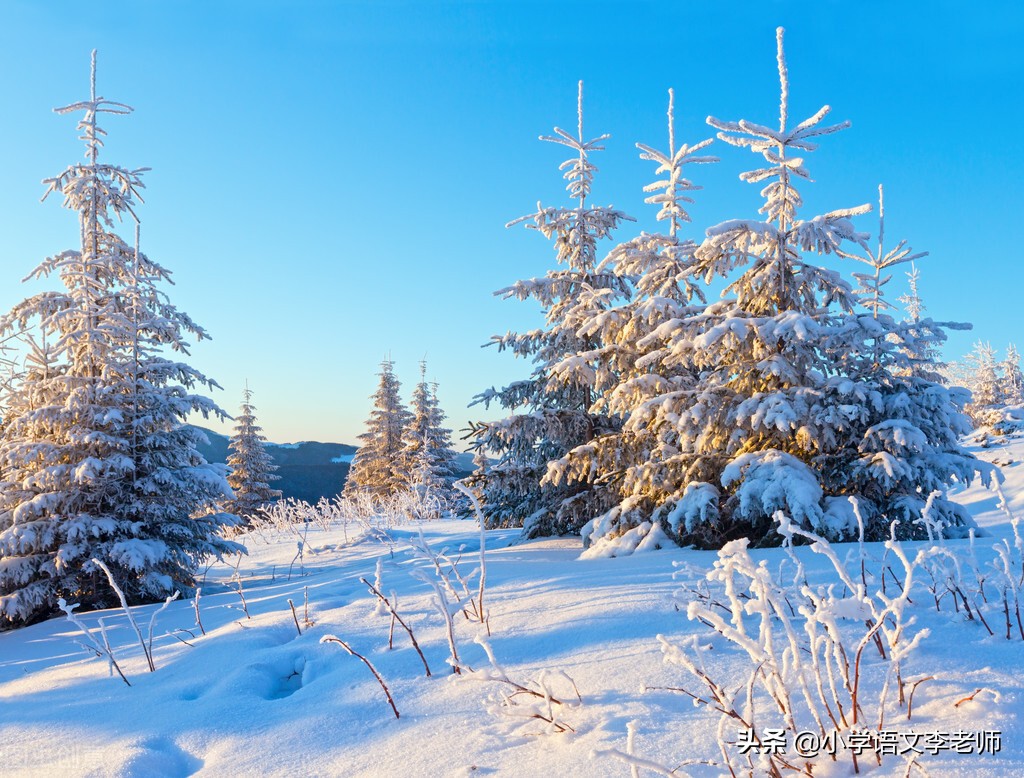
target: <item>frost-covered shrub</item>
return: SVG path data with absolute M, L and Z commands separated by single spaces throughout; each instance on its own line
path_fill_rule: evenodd
M 343 529 L 345 542 L 354 541 L 364 537 L 388 539 L 387 530 L 411 521 L 435 519 L 450 514 L 450 505 L 441 494 L 404 490 L 387 497 L 377 497 L 369 492 L 358 492 L 349 496 L 338 496 L 332 499 L 322 498 L 314 505 L 294 498 L 283 499 L 261 509 L 254 517 L 249 530 L 258 537 L 264 537 L 268 534 L 292 534 L 303 543 L 311 526 L 324 531 L 336 528 Z
M 899 582 L 888 595 L 876 586 L 880 576 L 866 570 L 852 571 L 824 538 L 804 530 L 778 511 L 774 518 L 794 568 L 791 581 L 771 571 L 766 561 L 756 562 L 749 553 L 750 541 L 744 537 L 725 544 L 702 586 L 691 589 L 686 616 L 702 623 L 729 646 L 749 658 L 749 672 L 740 678 L 721 678 L 704 662 L 701 647 L 708 639 L 697 635 L 684 645 L 659 636 L 666 661 L 685 668 L 697 684 L 684 692 L 719 716 L 718 743 L 723 765 L 734 774 L 781 775 L 786 770 L 804 770 L 808 757 L 754 747 L 745 753 L 736 747 L 736 732 L 743 729 L 755 747 L 770 740 L 770 731 L 784 732 L 791 744 L 798 732 L 813 731 L 823 743 L 834 738 L 839 760 L 849 760 L 857 769 L 857 750 L 846 745 L 861 732 L 878 729 L 897 715 L 909 719 L 913 689 L 922 677 L 908 677 L 916 647 L 929 635 L 926 629 L 915 629 L 908 609 L 929 552 L 921 548 L 912 559 L 898 541 L 887 541 L 886 550 L 899 562 Z M 826 581 L 810 583 L 800 555 L 807 548 L 793 549 L 797 538 L 810 543 L 809 550 L 829 560 Z M 876 656 L 870 663 L 865 654 Z
M 471 671 L 464 675 L 466 679 L 498 683 L 489 711 L 517 722 L 531 724 L 542 722 L 545 735 L 576 731 L 566 720 L 566 714 L 583 703 L 575 682 L 565 672 L 542 670 L 534 677 L 524 681 L 514 681 L 495 658 L 493 650 L 487 641 L 478 636 L 475 642 L 482 647 L 490 663 L 491 668 Z
M 977 559 L 975 534 L 971 531 L 967 551 L 947 545 L 943 526 L 931 516 L 934 500 L 930 498 L 918 522 L 930 541 L 923 567 L 929 581 L 925 585 L 937 612 L 942 610 L 944 601 L 951 602 L 954 613 L 962 614 L 964 622 L 981 626 L 992 636 L 1001 628 L 1005 639 L 1010 640 L 1017 636 L 1024 641 L 1024 619 L 1021 614 L 1021 603 L 1024 592 L 1024 539 L 1020 532 L 1019 520 L 1012 514 L 1000 489 L 999 506 L 1009 516 L 1013 540 L 1004 539 L 992 546 L 995 555 L 987 565 L 981 565 Z

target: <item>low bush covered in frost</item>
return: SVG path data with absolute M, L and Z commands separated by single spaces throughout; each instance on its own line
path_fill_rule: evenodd
M 961 615 L 960 622 L 1009 640 L 1024 640 L 1020 603 L 1024 577 L 1024 544 L 1017 519 L 1011 516 L 1013 538 L 993 545 L 994 555 L 986 566 L 978 564 L 972 535 L 967 553 L 949 548 L 940 528 L 926 513 L 922 518 L 931 540 L 911 545 L 895 540 L 895 527 L 880 559 L 870 556 L 862 542 L 844 554 L 822 537 L 801 528 L 781 512 L 774 514 L 775 527 L 787 555 L 776 571 L 751 556 L 748 538 L 731 541 L 719 551 L 712 568 L 703 573 L 687 568 L 678 573 L 688 578 L 684 593 L 687 618 L 706 625 L 708 632 L 680 642 L 659 635 L 666 662 L 685 668 L 692 683 L 671 688 L 718 716 L 717 741 L 722 766 L 732 775 L 784 775 L 787 771 L 810 772 L 822 761 L 847 762 L 855 773 L 863 771 L 866 761 L 881 763 L 884 750 L 875 746 L 897 727 L 913 720 L 915 690 L 942 675 L 943 668 L 920 663 L 917 649 L 931 630 L 916 627 L 920 610 L 931 606 Z M 746 674 L 725 676 L 706 658 L 708 649 L 722 647 L 749 658 Z M 608 751 L 619 759 L 668 775 L 672 771 L 638 757 L 629 745 L 626 752 Z M 809 575 L 805 563 L 807 550 L 827 560 L 826 572 Z M 816 744 L 808 750 L 772 749 L 771 742 Z M 917 766 L 921 755 L 912 753 L 906 759 L 906 775 Z M 861 521 L 856 501 L 850 501 L 853 514 Z

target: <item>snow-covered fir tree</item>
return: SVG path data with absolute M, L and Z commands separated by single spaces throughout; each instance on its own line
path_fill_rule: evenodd
M 970 429 L 963 411 L 967 399 L 961 390 L 945 388 L 938 358 L 946 329 L 968 329 L 971 325 L 922 319 L 923 306 L 918 295 L 916 266 L 909 274 L 912 298 L 907 305 L 911 320 L 897 322 L 885 311 L 896 310 L 882 296 L 882 288 L 890 277 L 881 275 L 885 269 L 926 256 L 926 252 L 913 254 L 902 240 L 891 251 L 885 248 L 885 218 L 883 188 L 879 186 L 879 224 L 877 250 L 860 255 L 840 254 L 870 264 L 874 274 L 856 274 L 860 281 L 860 302 L 872 315 L 850 317 L 828 345 L 837 363 L 837 375 L 852 378 L 864 399 L 860 416 L 852 419 L 850 443 L 857 455 L 853 458 L 840 454 L 824 473 L 823 486 L 827 494 L 857 498 L 867 538 L 884 539 L 896 520 L 898 536 L 923 537 L 938 529 L 959 536 L 975 524 L 964 509 L 945 495 L 954 482 L 970 483 L 977 472 L 987 479 L 995 477 L 995 472 L 962 449 L 958 439 Z M 844 540 L 854 533 L 850 524 L 836 535 Z M 831 500 L 833 506 L 846 506 Z
M 902 534 L 914 534 L 919 513 L 931 491 L 940 491 L 930 515 L 935 523 L 960 527 L 970 520 L 963 511 L 940 495 L 952 479 L 970 482 L 977 462 L 958 447 L 955 435 L 964 428 L 955 400 L 944 387 L 917 378 L 896 379 L 893 369 L 908 362 L 897 342 L 908 336 L 889 316 L 881 314 L 880 273 L 869 295 L 860 298 L 837 273 L 813 263 L 808 254 L 847 255 L 846 245 L 866 247 L 866 237 L 855 229 L 850 218 L 870 210 L 869 206 L 834 211 L 806 220 L 797 217 L 801 201 L 796 182 L 810 177 L 799 154 L 815 150 L 817 138 L 843 129 L 848 123 L 822 126 L 829 106 L 792 128 L 788 122 L 788 79 L 780 27 L 777 37 L 781 98 L 778 130 L 747 121 L 729 122 L 708 118 L 721 140 L 764 156 L 766 166 L 740 176 L 745 181 L 764 184 L 764 221 L 736 219 L 711 228 L 686 271 L 706 283 L 719 276 L 728 282 L 720 300 L 667 320 L 640 342 L 649 349 L 642 362 L 658 374 L 685 377 L 632 409 L 623 429 L 636 430 L 665 445 L 652 451 L 646 470 L 657 477 L 636 480 L 634 490 L 620 505 L 595 519 L 583 532 L 592 540 L 609 539 L 629 531 L 668 533 L 682 542 L 714 546 L 743 535 L 755 542 L 776 542 L 772 517 L 777 510 L 831 538 L 855 538 L 858 527 L 847 497 L 858 496 L 868 538 L 886 537 L 890 521 L 899 518 Z M 886 262 L 887 253 L 880 251 L 871 264 Z M 869 313 L 855 314 L 859 302 L 865 302 Z M 651 523 L 645 528 L 636 523 L 646 516 Z
M 905 311 L 910 321 L 916 322 L 920 320 L 926 308 L 920 295 L 919 289 L 920 275 L 919 270 L 911 260 L 911 270 L 906 272 L 909 289 L 907 293 L 897 298 L 899 302 L 903 303 L 905 307 Z
M 1024 432 L 1024 374 L 1021 369 L 1019 352 L 1012 342 L 1007 348 L 1006 355 L 1000 366 L 1002 370 L 1002 390 L 1004 405 L 1001 421 L 996 425 L 995 432 L 1000 435 L 1018 435 Z
M 94 51 L 90 98 L 57 111 L 85 113 L 78 126 L 86 145 L 86 159 L 43 183 L 79 216 L 81 246 L 44 260 L 29 277 L 58 276 L 64 289 L 39 293 L 18 304 L 0 320 L 1 333 L 16 333 L 27 345 L 26 369 L 9 391 L 0 455 L 0 628 L 25 624 L 54 614 L 60 596 L 91 608 L 116 604 L 114 595 L 92 558 L 105 562 L 132 603 L 162 598 L 175 590 L 189 592 L 197 566 L 204 557 L 241 548 L 217 536 L 232 517 L 212 511 L 217 501 L 231 495 L 222 468 L 207 464 L 196 448 L 202 434 L 183 423 L 189 413 L 224 415 L 212 401 L 193 391 L 216 384 L 168 352 L 188 356 L 186 337 L 207 338 L 206 332 L 170 302 L 162 288 L 171 274 L 138 250 L 138 226 L 133 248 L 113 231 L 115 221 L 127 216 L 137 224 L 134 211 L 144 169 L 132 170 L 98 161 L 104 132 L 96 123 L 100 114 L 128 114 L 131 108 L 96 95 Z
M 376 392 L 371 397 L 375 404 L 366 423 L 367 430 L 358 437 L 361 442 L 352 462 L 344 490 L 345 495 L 351 497 L 361 493 L 380 499 L 386 499 L 407 488 L 409 480 L 408 461 L 405 450 L 406 431 L 412 417 L 400 397 L 400 383 L 394 372 L 394 364 L 389 358 L 381 362 L 380 380 Z
M 1002 392 L 1005 404 L 1012 406 L 1018 406 L 1024 403 L 1024 374 L 1022 374 L 1019 352 L 1014 344 L 1010 343 L 1007 348 L 1005 359 L 1001 362 L 1002 374 Z
M 906 282 L 909 289 L 906 294 L 900 296 L 896 299 L 903 304 L 903 308 L 906 312 L 907 318 L 911 321 L 920 321 L 922 313 L 926 311 L 925 301 L 921 299 L 921 291 L 918 287 L 921 283 L 921 271 L 910 259 L 910 269 L 906 271 Z M 879 186 L 879 200 L 882 196 L 882 187 Z
M 927 256 L 928 252 L 913 253 L 903 239 L 892 249 L 885 249 L 885 218 L 884 187 L 879 185 L 878 213 L 879 217 L 877 247 L 873 250 L 865 245 L 863 254 L 854 254 L 839 250 L 840 256 L 868 264 L 873 272 L 866 273 L 858 272 L 852 273 L 859 283 L 857 290 L 861 305 L 873 314 L 873 326 L 884 325 L 886 329 L 885 339 L 900 346 L 904 359 L 885 366 L 899 374 L 916 376 L 931 382 L 945 383 L 942 371 L 940 344 L 945 340 L 945 334 L 931 319 L 921 319 L 925 309 L 918 287 L 920 273 L 915 261 Z M 911 270 L 906 272 L 909 288 L 909 292 L 896 299 L 904 304 L 906 316 L 900 324 L 890 322 L 888 316 L 879 316 L 897 308 L 884 297 L 884 288 L 892 279 L 889 268 L 906 263 L 911 264 Z M 879 336 L 874 336 L 871 351 L 872 367 L 881 367 Z M 946 322 L 941 326 L 957 329 L 969 329 L 970 325 Z M 965 397 L 957 401 L 962 405 Z
M 629 293 L 627 283 L 613 273 L 598 270 L 598 246 L 627 216 L 614 208 L 588 205 L 595 168 L 589 155 L 602 149 L 606 134 L 587 141 L 583 133 L 582 82 L 579 83 L 576 135 L 556 127 L 554 136 L 541 136 L 542 140 L 569 147 L 575 155 L 560 165 L 576 207 L 542 207 L 534 213 L 511 222 L 509 226 L 525 222 L 554 243 L 557 262 L 565 267 L 549 271 L 543 278 L 526 279 L 496 293 L 506 298 L 535 299 L 544 310 L 545 326 L 526 332 L 493 336 L 492 343 L 536 365 L 528 378 L 478 395 L 475 402 L 494 403 L 513 413 L 502 420 L 474 426 L 475 443 L 496 458 L 492 466 L 472 478 L 484 494 L 484 510 L 491 526 L 523 526 L 526 536 L 558 534 L 577 531 L 603 504 L 603 494 L 592 481 L 542 482 L 550 462 L 614 427 L 613 418 L 591 410 L 596 400 L 593 375 L 594 361 L 585 355 L 598 345 L 595 337 L 579 331 L 596 311 L 607 309 Z M 565 358 L 583 355 L 567 363 Z
M 788 127 L 788 83 L 779 30 L 778 59 L 782 91 L 778 130 L 747 122 L 724 122 L 708 117 L 722 141 L 763 153 L 768 166 L 742 175 L 745 181 L 765 183 L 764 221 L 738 219 L 713 227 L 695 254 L 689 273 L 708 282 L 717 276 L 729 280 L 721 300 L 663 323 L 647 341 L 656 348 L 648 360 L 659 363 L 659 370 L 694 376 L 692 382 L 636 407 L 626 426 L 646 429 L 656 439 L 670 442 L 652 463 L 661 468 L 657 484 L 650 489 L 655 506 L 649 517 L 654 525 L 686 542 L 715 546 L 740 535 L 758 539 L 770 536 L 772 512 L 781 509 L 805 523 L 821 502 L 819 481 L 804 463 L 826 432 L 811 416 L 830 370 L 821 343 L 820 325 L 828 325 L 829 302 L 850 311 L 855 303 L 852 290 L 834 273 L 802 260 L 802 247 L 832 253 L 844 241 L 862 239 L 848 218 L 868 208 L 832 212 L 807 223 L 795 220 L 800 198 L 794 184 L 800 178 L 810 178 L 801 159 L 792 157 L 792 150 L 811 151 L 813 138 L 839 130 L 846 125 L 820 126 L 828 111 L 827 107 L 795 128 Z M 587 528 L 592 537 L 619 533 L 627 526 L 620 517 L 617 526 L 603 517 Z
M 228 481 L 234 493 L 234 499 L 227 503 L 227 509 L 247 522 L 262 508 L 280 498 L 283 492 L 270 486 L 271 482 L 280 479 L 274 473 L 278 469 L 265 446 L 266 438 L 261 434 L 262 428 L 257 424 L 252 401 L 252 392 L 246 384 L 239 414 L 236 418 L 234 433 L 229 442 L 229 452 L 227 463 L 229 470 Z
M 451 430 L 443 426 L 446 416 L 439 403 L 437 395 L 437 384 L 426 380 L 426 361 L 420 364 L 420 380 L 413 392 L 411 404 L 411 417 L 405 433 L 405 468 L 408 474 L 408 487 L 422 498 L 432 495 L 446 501 L 456 474 L 456 454 L 452 448 Z
M 7 403 L 10 392 L 18 377 L 18 362 L 7 355 L 7 350 L 10 344 L 8 342 L 14 339 L 13 334 L 0 339 L 0 433 L 2 433 L 3 422 L 7 415 Z
M 941 349 L 919 326 L 926 308 L 919 292 L 920 272 L 911 258 L 911 270 L 906 272 L 909 291 L 896 299 L 904 305 L 905 319 L 912 325 L 906 329 L 912 337 L 902 344 L 911 360 L 911 371 L 931 380 L 946 384 L 946 366 L 942 359 Z
M 666 153 L 638 142 L 641 159 L 656 163 L 659 179 L 645 187 L 648 203 L 660 207 L 656 219 L 668 224 L 667 234 L 643 234 L 614 248 L 600 266 L 601 271 L 612 272 L 635 288 L 631 300 L 621 305 L 597 312 L 581 331 L 597 338 L 601 346 L 585 357 L 594 361 L 593 388 L 596 399 L 594 409 L 618 419 L 628 419 L 633 411 L 650 402 L 659 402 L 676 392 L 694 389 L 700 375 L 686 366 L 670 366 L 657 359 L 658 340 L 650 336 L 665 322 L 686 317 L 700 310 L 706 299 L 702 286 L 691 277 L 696 243 L 679 235 L 683 224 L 692 221 L 685 207 L 694 200 L 688 195 L 701 188 L 685 177 L 687 165 L 712 163 L 718 158 L 700 154 L 713 140 L 676 146 L 673 90 L 669 90 L 668 145 Z M 576 447 L 564 457 L 550 464 L 547 477 L 552 482 L 592 481 L 598 489 L 607 489 L 614 507 L 587 528 L 587 535 L 616 535 L 634 528 L 649 529 L 648 518 L 665 495 L 661 487 L 672 479 L 666 479 L 666 468 L 670 469 L 680 442 L 664 427 L 659 433 L 642 423 L 630 423 Z M 576 355 L 555 365 L 554 372 L 573 364 Z
M 1001 418 L 1000 410 L 1005 406 L 1004 383 L 1001 368 L 996 349 L 988 342 L 977 341 L 974 345 L 973 350 L 963 359 L 966 367 L 965 386 L 971 391 L 971 400 L 966 409 L 974 426 L 979 429 L 994 426 Z
M 978 341 L 962 361 L 950 364 L 946 372 L 948 382 L 963 387 L 970 392 L 970 399 L 965 408 L 980 441 L 984 446 L 990 435 L 1000 436 L 1019 432 L 1024 426 L 1024 414 L 1022 392 L 1024 377 L 1021 373 L 1019 353 L 1013 343 L 1008 346 L 1005 359 L 1000 360 L 997 351 L 990 343 Z

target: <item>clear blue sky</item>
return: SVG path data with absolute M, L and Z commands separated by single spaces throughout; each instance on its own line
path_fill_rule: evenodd
M 40 181 L 80 157 L 73 118 L 54 115 L 50 109 L 87 96 L 89 51 L 99 48 L 99 93 L 135 106 L 134 116 L 108 118 L 108 162 L 151 168 L 143 217 L 143 249 L 176 274 L 171 298 L 214 336 L 193 350 L 193 363 L 224 385 L 214 398 L 232 413 L 248 378 L 263 426 L 273 441 L 316 439 L 352 442 L 363 427 L 380 359 L 389 353 L 408 391 L 424 354 L 454 428 L 481 414 L 464 408 L 477 391 L 526 376 L 529 365 L 480 346 L 493 334 L 537 323 L 532 305 L 492 298 L 492 291 L 550 268 L 554 254 L 541 236 L 504 223 L 544 204 L 568 203 L 557 167 L 565 150 L 535 139 L 555 126 L 575 127 L 575 82 L 585 80 L 587 135 L 611 133 L 594 187 L 594 202 L 614 205 L 639 218 L 619 236 L 658 228 L 640 190 L 654 171 L 637 157 L 634 142 L 665 146 L 666 89 L 676 88 L 677 137 L 691 142 L 711 135 L 704 116 L 774 123 L 777 116 L 774 28 L 786 26 L 792 117 L 799 121 L 827 102 L 853 128 L 830 138 L 806 162 L 817 183 L 804 187 L 805 215 L 874 200 L 878 182 L 887 185 L 887 234 L 932 254 L 921 263 L 921 289 L 930 316 L 974 323 L 974 332 L 952 336 L 946 357 L 957 358 L 977 339 L 1024 345 L 1018 295 L 1024 284 L 1020 237 L 1024 172 L 1024 13 L 1018 3 L 764 2 L 303 2 L 79 2 L 7 0 L 0 5 L 0 81 L 4 101 L 0 140 L 0 306 L 4 311 L 35 288 L 18 283 L 43 257 L 76 245 L 76 220 L 55 201 L 39 204 Z M 694 170 L 699 192 L 691 238 L 723 219 L 756 217 L 759 189 L 736 179 L 756 158 L 718 142 L 721 165 Z M 893 297 L 905 291 L 901 274 L 892 284 Z M 874 232 L 873 214 L 860 225 Z

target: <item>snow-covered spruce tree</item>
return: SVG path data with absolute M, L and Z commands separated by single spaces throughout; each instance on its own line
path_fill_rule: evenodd
M 1021 369 L 1019 352 L 1014 344 L 1010 343 L 1007 348 L 1005 359 L 1001 362 L 1002 372 L 1002 394 L 1007 405 L 1017 406 L 1024 403 L 1024 376 Z
M 768 166 L 740 176 L 751 183 L 765 182 L 765 220 L 736 219 L 709 229 L 689 268 L 694 277 L 709 282 L 717 275 L 729 280 L 720 300 L 685 316 L 667 320 L 645 340 L 655 350 L 646 360 L 658 363 L 658 370 L 694 375 L 694 382 L 638 406 L 627 421 L 627 427 L 647 429 L 654 439 L 669 441 L 670 449 L 661 453 L 659 483 L 649 491 L 653 496 L 652 523 L 683 541 L 713 547 L 743 535 L 759 541 L 771 536 L 771 515 L 781 508 L 799 522 L 818 524 L 822 487 L 807 463 L 831 433 L 825 420 L 813 417 L 831 371 L 820 330 L 835 321 L 834 306 L 851 312 L 855 301 L 850 287 L 834 273 L 802 260 L 804 248 L 833 253 L 841 242 L 862 240 L 848 218 L 869 208 L 832 212 L 805 223 L 795 218 L 800 199 L 794 180 L 809 177 L 800 159 L 792 157 L 791 150 L 813 150 L 815 137 L 835 132 L 846 125 L 819 126 L 829 111 L 827 107 L 793 129 L 788 127 L 788 84 L 779 29 L 778 59 L 782 91 L 779 130 L 747 122 L 729 123 L 707 118 L 723 141 L 763 154 Z M 611 525 L 606 530 L 614 536 L 622 529 Z
M 478 396 L 474 403 L 497 404 L 513 413 L 503 420 L 473 426 L 475 445 L 484 449 L 496 459 L 490 468 L 473 476 L 472 483 L 483 491 L 485 516 L 491 526 L 523 526 L 526 536 L 552 535 L 578 531 L 589 518 L 603 510 L 607 494 L 590 479 L 556 483 L 543 481 L 549 462 L 560 459 L 571 449 L 614 428 L 615 422 L 610 416 L 592 411 L 596 398 L 592 363 L 582 356 L 566 364 L 565 359 L 590 352 L 597 344 L 596 337 L 579 332 L 596 311 L 608 309 L 618 299 L 628 296 L 628 286 L 620 276 L 597 269 L 598 242 L 608 237 L 627 216 L 614 208 L 587 205 L 595 170 L 590 154 L 601 149 L 607 134 L 587 141 L 583 134 L 582 85 L 580 81 L 577 106 L 578 124 L 576 136 L 556 127 L 554 136 L 540 136 L 542 140 L 569 147 L 576 155 L 561 164 L 575 208 L 538 206 L 537 212 L 511 222 L 509 226 L 525 222 L 555 244 L 557 262 L 565 267 L 549 271 L 544 277 L 520 281 L 496 294 L 509 298 L 538 300 L 546 316 L 543 328 L 493 337 L 491 343 L 535 364 L 530 377 L 497 390 L 491 389 Z
M 484 486 L 486 482 L 486 476 L 490 468 L 491 462 L 482 446 L 473 451 L 472 461 L 473 469 L 470 476 L 462 479 L 460 483 L 467 487 L 482 507 L 485 503 Z M 471 500 L 467 497 L 459 502 L 458 514 L 462 518 L 468 518 L 470 514 L 468 512 L 471 507 Z M 464 494 L 460 489 L 459 494 Z
M 278 469 L 265 447 L 266 438 L 261 434 L 262 428 L 258 426 L 251 400 L 252 392 L 246 385 L 234 433 L 229 442 L 229 453 L 227 463 L 229 469 L 228 482 L 236 496 L 225 505 L 228 511 L 238 516 L 246 523 L 262 508 L 280 498 L 283 492 L 270 486 L 271 481 L 280 480 L 274 473 Z
M 666 321 L 681 319 L 700 311 L 707 300 L 691 273 L 697 244 L 679 235 L 682 224 L 691 221 L 685 205 L 694 201 L 689 194 L 702 188 L 685 178 L 686 165 L 716 162 L 718 158 L 699 154 L 713 141 L 709 138 L 693 145 L 676 146 L 673 90 L 669 90 L 667 153 L 638 143 L 641 159 L 656 163 L 659 180 L 645 187 L 647 203 L 660 206 L 656 220 L 668 223 L 668 234 L 645 234 L 614 247 L 598 269 L 613 273 L 634 287 L 632 299 L 622 305 L 596 312 L 580 331 L 594 337 L 599 346 L 589 353 L 576 355 L 553 366 L 555 374 L 581 357 L 596 366 L 592 379 L 596 400 L 594 410 L 619 419 L 628 419 L 634 410 L 680 392 L 693 391 L 700 375 L 685 365 L 669 366 L 657 359 L 658 340 L 648 337 Z M 638 527 L 636 542 L 650 526 L 647 519 L 668 494 L 663 489 L 674 480 L 669 474 L 680 444 L 672 429 L 666 427 L 656 431 L 642 423 L 631 422 L 576 447 L 564 457 L 550 464 L 547 479 L 553 482 L 591 479 L 614 494 L 614 508 L 589 522 L 583 530 L 585 542 L 592 536 L 619 535 Z M 657 535 L 648 537 L 648 542 L 657 541 Z
M 1000 366 L 1002 370 L 1002 392 L 1005 405 L 1003 411 L 1003 417 L 996 428 L 996 432 L 1001 435 L 1017 435 L 1024 431 L 1024 374 L 1021 369 L 1019 352 L 1012 342 L 1007 348 L 1005 357 Z
M 11 389 L 18 377 L 18 362 L 7 355 L 7 351 L 10 345 L 9 341 L 13 341 L 15 336 L 10 334 L 0 339 L 0 433 L 1 435 L 3 422 L 7 415 L 7 404 Z
M 412 395 L 410 420 L 405 432 L 405 468 L 408 474 L 408 488 L 424 499 L 430 495 L 447 501 L 456 473 L 456 455 L 452 447 L 451 430 L 443 426 L 446 416 L 437 399 L 437 384 L 426 382 L 426 361 L 420 363 L 421 378 Z
M 794 183 L 810 177 L 797 153 L 815 150 L 815 138 L 843 129 L 848 123 L 822 127 L 828 106 L 795 127 L 788 127 L 788 81 L 780 27 L 777 37 L 781 96 L 779 130 L 747 122 L 708 120 L 725 142 L 763 155 L 768 165 L 740 176 L 745 181 L 765 184 L 764 222 L 740 218 L 711 228 L 694 255 L 690 273 L 709 282 L 718 275 L 729 282 L 718 302 L 669 320 L 640 342 L 652 350 L 643 360 L 661 375 L 673 371 L 696 379 L 637 405 L 626 421 L 625 429 L 645 429 L 652 439 L 668 443 L 648 464 L 659 480 L 646 489 L 639 485 L 626 509 L 649 495 L 650 522 L 682 542 L 714 547 L 744 535 L 756 543 L 778 542 L 771 516 L 780 509 L 801 524 L 831 538 L 855 536 L 856 526 L 847 496 L 860 496 L 871 537 L 884 536 L 891 513 L 905 519 L 907 506 L 955 476 L 970 481 L 974 461 L 955 447 L 958 413 L 945 388 L 935 385 L 921 397 L 894 389 L 889 407 L 878 383 L 888 376 L 897 343 L 875 350 L 895 326 L 889 318 L 853 314 L 859 298 L 839 275 L 808 260 L 807 253 L 840 254 L 847 243 L 864 246 L 867 236 L 856 232 L 849 218 L 870 210 L 869 206 L 835 211 L 804 221 L 796 217 L 801 200 Z M 593 529 L 614 536 L 629 526 L 605 521 Z M 954 525 L 965 519 L 944 503 L 942 520 Z M 926 407 L 934 407 L 934 417 L 921 429 L 913 426 Z M 864 361 L 885 355 L 881 374 L 865 367 Z M 910 408 L 887 420 L 902 400 Z M 907 486 L 913 476 L 923 473 L 928 480 Z M 859 479 L 846 475 L 857 465 Z
M 378 499 L 386 499 L 407 488 L 409 479 L 408 462 L 404 447 L 406 431 L 412 416 L 402 402 L 400 395 L 400 383 L 393 370 L 394 364 L 390 359 L 381 362 L 380 380 L 376 392 L 371 397 L 375 404 L 366 423 L 368 429 L 358 437 L 361 443 L 352 462 L 344 490 L 345 496 L 353 497 L 359 492 Z
M 920 298 L 917 285 L 919 273 L 913 262 L 928 255 L 926 251 L 913 254 L 905 241 L 900 241 L 895 248 L 886 251 L 884 247 L 884 187 L 879 184 L 879 227 L 877 248 L 873 251 L 866 247 L 863 255 L 840 252 L 842 256 L 862 262 L 870 266 L 872 272 L 853 272 L 859 284 L 856 290 L 862 306 L 872 313 L 874 319 L 878 320 L 878 314 L 896 310 L 894 305 L 884 298 L 884 288 L 892 279 L 891 273 L 886 272 L 893 266 L 909 262 L 913 269 L 907 273 L 910 289 L 910 293 L 897 299 L 905 304 L 912 328 L 904 327 L 904 337 L 899 339 L 895 333 L 890 333 L 886 336 L 891 342 L 899 340 L 911 363 L 908 372 L 927 371 L 927 377 L 939 380 L 933 370 L 937 350 L 926 329 L 921 325 L 924 306 Z M 879 348 L 878 338 L 874 338 L 873 355 Z
M 945 336 L 944 328 L 967 329 L 971 325 L 920 318 L 923 309 L 917 296 L 916 269 L 911 274 L 911 320 L 897 322 L 886 312 L 895 309 L 883 296 L 883 288 L 892 276 L 882 274 L 891 267 L 926 256 L 926 252 L 913 255 L 903 240 L 890 250 L 885 250 L 884 192 L 879 186 L 879 225 L 877 249 L 858 256 L 840 251 L 842 256 L 869 264 L 874 273 L 858 273 L 860 303 L 871 315 L 850 316 L 826 346 L 836 360 L 836 375 L 854 380 L 862 409 L 859 416 L 848 415 L 852 435 L 847 446 L 828 458 L 824 457 L 823 484 L 826 494 L 856 496 L 868 539 L 885 539 L 894 520 L 899 522 L 897 534 L 906 537 L 925 537 L 937 527 L 950 534 L 963 534 L 974 523 L 963 508 L 945 497 L 952 482 L 969 483 L 978 471 L 988 479 L 994 472 L 960 447 L 958 439 L 970 429 L 962 410 L 967 398 L 960 390 L 945 388 L 936 359 Z M 856 532 L 852 521 L 842 522 L 840 513 L 828 527 L 836 539 L 850 539 Z M 842 386 L 833 381 L 825 399 L 837 403 L 846 402 Z M 928 528 L 922 513 L 930 498 Z M 831 502 L 846 511 L 844 502 Z
M 897 298 L 899 302 L 903 303 L 909 320 L 915 322 L 919 321 L 926 308 L 920 295 L 919 288 L 920 274 L 918 269 L 911 259 L 911 270 L 906 272 L 909 289 L 907 293 Z M 882 188 L 880 185 L 880 201 L 882 197 Z
M 975 428 L 979 429 L 994 426 L 1001 417 L 1000 410 L 1005 404 L 1003 387 L 1004 383 L 996 351 L 990 343 L 978 341 L 964 360 L 967 372 L 965 384 L 971 393 L 971 400 L 966 409 Z
M 1000 436 L 1018 432 L 1024 427 L 1021 391 L 1022 380 L 1018 353 L 1013 343 L 1008 346 L 1005 359 L 999 360 L 996 350 L 989 343 L 979 341 L 961 362 L 950 364 L 947 373 L 949 382 L 961 386 L 970 392 L 971 398 L 965 408 L 981 444 L 986 445 L 990 435 Z
M 144 169 L 130 170 L 98 161 L 104 131 L 96 124 L 99 113 L 128 114 L 131 108 L 96 95 L 94 51 L 90 99 L 59 109 L 58 113 L 85 112 L 78 126 L 86 145 L 86 160 L 45 181 L 48 193 L 61 193 L 65 206 L 79 213 L 81 249 L 64 251 L 42 262 L 30 277 L 59 276 L 64 289 L 40 293 L 18 304 L 0 320 L 0 333 L 16 333 L 30 346 L 26 372 L 11 388 L 0 449 L 0 628 L 22 625 L 54 614 L 60 596 L 92 608 L 115 604 L 114 594 L 92 558 L 106 563 L 131 602 L 154 600 L 191 587 L 195 570 L 203 557 L 241 548 L 217 536 L 232 517 L 211 510 L 218 500 L 231 495 L 222 468 L 207 464 L 195 448 L 202 435 L 183 423 L 187 413 L 224 415 L 211 400 L 192 392 L 196 387 L 216 384 L 185 363 L 166 358 L 167 351 L 188 355 L 186 337 L 206 338 L 206 332 L 171 304 L 160 286 L 171 281 L 169 272 L 139 252 L 137 226 L 134 249 L 113 232 L 114 220 L 133 214 Z
M 911 360 L 911 371 L 925 378 L 944 384 L 948 383 L 945 374 L 947 366 L 942 360 L 942 354 L 938 344 L 929 338 L 927 334 L 918 326 L 926 309 L 919 292 L 920 272 L 911 259 L 911 270 L 906 272 L 909 289 L 907 293 L 896 299 L 904 304 L 905 320 L 912 325 L 908 330 L 912 338 L 903 344 L 904 348 Z

